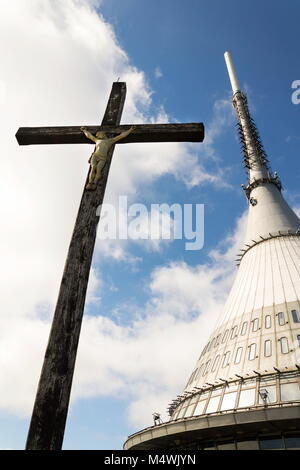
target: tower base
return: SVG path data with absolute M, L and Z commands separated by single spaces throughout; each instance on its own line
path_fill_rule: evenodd
M 124 450 L 156 450 L 160 449 L 167 450 L 237 450 L 300 449 L 300 406 L 298 404 L 279 407 L 261 407 L 245 411 L 238 411 L 212 415 L 200 416 L 172 421 L 145 429 L 129 437 L 124 445 Z

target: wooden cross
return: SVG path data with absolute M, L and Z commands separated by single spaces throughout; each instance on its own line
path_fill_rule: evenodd
M 62 447 L 78 344 L 89 276 L 96 236 L 96 231 L 100 216 L 97 210 L 103 201 L 109 170 L 114 149 L 114 145 L 109 152 L 106 164 L 102 172 L 101 179 L 94 191 L 84 190 L 70 244 L 59 293 L 50 334 L 40 378 L 25 449 L 38 450 L 58 450 Z M 191 124 L 169 124 L 137 125 L 135 131 L 119 143 L 144 142 L 180 142 L 185 141 L 202 142 L 204 138 L 204 127 L 201 122 Z M 83 143 L 91 143 L 85 136 L 79 127 L 21 128 L 17 131 L 16 137 L 20 145 L 36 144 Z M 104 131 L 110 138 L 126 130 L 131 126 L 120 126 L 120 122 L 126 94 L 126 83 L 114 82 L 101 126 L 85 126 L 91 132 Z

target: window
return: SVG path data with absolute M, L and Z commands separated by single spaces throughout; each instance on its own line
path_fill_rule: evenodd
M 232 339 L 237 336 L 237 327 L 236 325 L 233 329 L 232 327 L 230 339 Z
M 266 315 L 265 320 L 265 328 L 268 329 L 271 327 L 271 317 L 270 315 Z
M 297 310 L 293 310 L 291 311 L 292 315 L 293 321 L 295 323 L 300 323 L 300 319 L 299 314 Z
M 285 441 L 286 449 L 300 449 L 300 438 L 297 436 L 292 436 L 292 435 L 288 437 L 285 437 Z
M 278 322 L 280 326 L 284 325 L 285 323 L 284 313 L 283 312 L 279 312 L 278 315 Z
M 199 394 L 192 396 L 191 401 L 190 399 L 189 405 L 194 404 L 199 400 Z
M 236 400 L 237 392 L 232 392 L 224 395 L 222 403 L 220 410 L 222 411 L 225 410 L 234 409 Z
M 286 384 L 282 384 L 281 387 L 281 401 L 287 401 L 300 400 L 300 391 L 299 384 L 297 383 L 288 383 Z
M 206 400 L 202 400 L 199 402 L 198 403 L 194 412 L 194 416 L 199 415 L 201 415 L 203 412 L 204 408 L 206 404 Z
M 196 405 L 192 404 L 188 406 L 187 409 L 185 416 L 186 417 L 192 416 L 193 412 L 193 410 L 195 406 Z
M 284 444 L 282 438 L 280 437 L 276 438 L 270 437 L 271 438 L 267 438 L 260 440 L 260 449 L 263 450 L 282 449 L 284 448 Z
M 241 331 L 241 335 L 244 336 L 246 334 L 247 330 L 248 321 L 247 323 L 247 321 L 243 323 Z
M 219 363 L 220 357 L 220 355 L 219 355 L 215 358 L 211 372 L 214 372 L 217 368 Z
M 242 347 L 238 347 L 240 348 L 237 348 L 234 362 L 235 364 L 239 364 L 241 360 L 242 352 L 243 348 Z
M 198 370 L 199 371 L 195 374 L 194 381 L 196 381 L 200 375 L 203 367 L 204 365 L 204 363 L 202 363 Z
M 280 340 L 281 350 L 282 354 L 285 354 L 289 353 L 289 349 L 288 340 L 286 337 L 284 337 L 280 338 Z
M 239 405 L 239 407 L 246 407 L 251 406 L 255 404 L 255 392 L 256 392 L 255 388 L 250 389 L 242 390 L 240 394 Z
M 223 336 L 222 342 L 223 344 L 226 340 L 228 335 L 229 330 L 226 330 Z
M 203 374 L 204 377 L 208 372 L 210 367 L 211 360 L 209 360 L 206 364 Z
M 272 354 L 272 345 L 271 340 L 266 340 L 264 344 L 264 356 L 266 357 L 270 357 Z
M 256 355 L 256 344 L 254 343 L 250 345 L 249 350 L 249 354 L 248 359 L 250 360 L 254 360 Z
M 210 398 L 206 411 L 206 413 L 212 413 L 217 411 L 220 399 L 220 396 L 215 397 L 211 398 Z
M 211 344 L 210 341 L 207 346 L 207 348 L 206 352 L 209 352 Z
M 182 418 L 183 417 L 186 410 L 186 408 L 184 407 L 182 407 L 177 417 L 178 418 Z
M 221 335 L 219 334 L 216 339 L 215 347 L 217 347 L 219 345 L 220 341 Z
M 223 368 L 227 366 L 229 363 L 229 361 L 230 351 L 227 351 L 224 355 L 222 365 Z
M 300 347 L 300 335 L 297 335 L 298 346 Z
M 259 326 L 259 319 L 257 318 L 253 320 L 252 331 L 254 332 L 258 330 Z

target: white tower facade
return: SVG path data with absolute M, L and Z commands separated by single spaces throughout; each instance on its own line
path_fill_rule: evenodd
M 268 160 L 253 120 L 249 112 L 246 95 L 241 91 L 230 53 L 226 52 L 225 57 L 233 92 L 233 101 L 238 121 L 238 129 L 249 180 L 243 188 L 249 201 L 248 223 L 245 242 L 238 256 L 238 271 L 227 301 L 216 325 L 196 364 L 183 392 L 169 406 L 170 421 L 144 430 L 129 437 L 124 447 L 128 449 L 276 449 L 300 448 L 300 221 L 282 196 L 282 187 L 278 175 L 270 171 Z

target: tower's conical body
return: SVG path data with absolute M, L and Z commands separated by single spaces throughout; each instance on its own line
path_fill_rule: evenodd
M 300 220 L 284 199 L 281 192 L 281 183 L 277 174 L 270 171 L 269 164 L 255 125 L 249 113 L 246 95 L 241 92 L 230 55 L 226 52 L 225 57 L 233 90 L 233 102 L 238 118 L 238 128 L 244 156 L 244 164 L 248 171 L 248 183 L 243 187 L 249 201 L 249 212 L 245 243 L 238 256 L 238 272 L 223 311 L 210 337 L 199 358 L 182 394 L 177 397 L 170 406 L 170 422 L 147 429 L 130 437 L 125 448 L 189 448 L 193 449 L 210 448 L 250 449 L 269 448 L 300 448 Z

